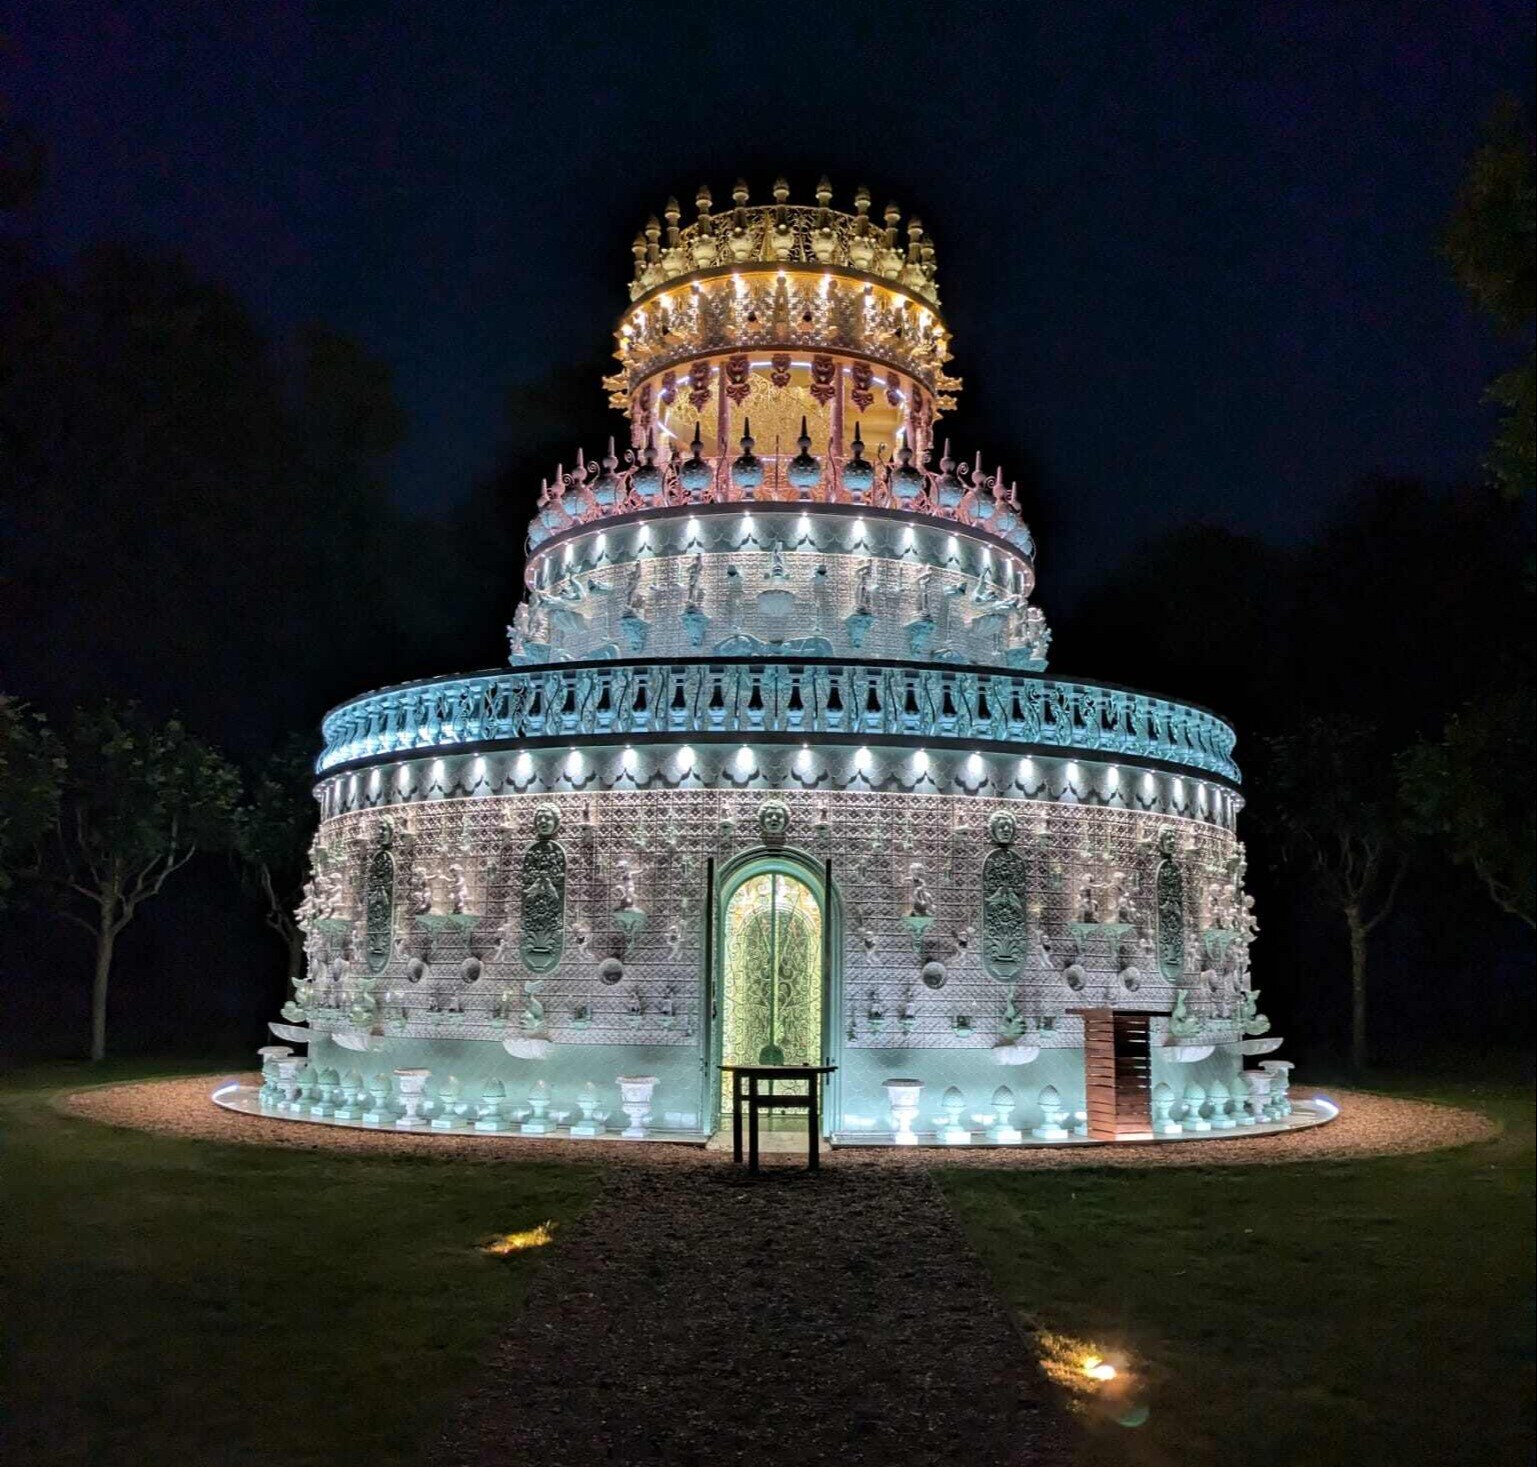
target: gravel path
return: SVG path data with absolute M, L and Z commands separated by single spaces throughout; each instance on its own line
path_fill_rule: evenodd
M 1257 1165 L 1423 1151 L 1490 1138 L 1499 1128 L 1473 1111 L 1331 1089 L 1343 1114 L 1329 1125 L 1278 1135 L 1171 1145 L 1019 1150 L 855 1149 L 826 1152 L 822 1174 L 808 1177 L 795 1154 L 765 1156 L 765 1175 L 754 1183 L 723 1153 L 686 1145 L 375 1133 L 234 1114 L 207 1100 L 223 1077 L 203 1076 L 100 1087 L 61 1097 L 59 1109 L 94 1121 L 203 1140 L 360 1154 L 405 1154 L 500 1166 L 524 1157 L 600 1164 L 604 1183 L 598 1202 L 565 1233 L 495 1351 L 478 1388 L 456 1411 L 430 1457 L 434 1467 L 480 1467 L 508 1463 L 585 1467 L 601 1464 L 876 1463 L 883 1467 L 1056 1467 L 1069 1461 L 1068 1433 L 1011 1315 L 1002 1307 L 928 1173 L 934 1166 L 1049 1167 Z
M 831 1168 L 818 1177 L 780 1168 L 751 1183 L 741 1172 L 715 1168 L 614 1168 L 600 1200 L 570 1232 L 498 1346 L 478 1392 L 464 1403 L 431 1460 L 436 1467 L 537 1463 L 542 1467 L 589 1467 L 593 1464 L 879 1463 L 884 1467 L 1053 1467 L 1067 1461 L 1065 1428 L 1012 1318 L 1000 1304 L 929 1177 L 916 1169 Z

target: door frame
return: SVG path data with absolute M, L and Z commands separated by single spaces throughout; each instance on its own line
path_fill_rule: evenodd
M 729 859 L 716 868 L 707 925 L 710 938 L 703 956 L 701 1012 L 708 1016 L 701 1109 L 706 1131 L 712 1134 L 722 1123 L 719 1068 L 723 1055 L 724 983 L 727 909 L 737 890 L 751 878 L 773 872 L 797 880 L 809 889 L 820 910 L 822 922 L 821 983 L 822 1062 L 841 1067 L 824 1078 L 821 1112 L 823 1135 L 831 1135 L 841 1111 L 841 1068 L 843 1037 L 842 913 L 836 886 L 831 879 L 831 863 L 793 846 L 756 846 Z

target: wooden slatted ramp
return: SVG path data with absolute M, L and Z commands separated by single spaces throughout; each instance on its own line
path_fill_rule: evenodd
M 1150 1094 L 1151 1088 L 1150 1023 L 1148 1014 L 1104 1009 L 1074 1010 L 1083 1018 L 1086 1098 L 1089 1135 L 1094 1139 L 1110 1141 L 1151 1136 Z

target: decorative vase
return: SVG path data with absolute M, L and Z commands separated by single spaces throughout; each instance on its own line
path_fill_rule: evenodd
M 618 1077 L 616 1083 L 621 1093 L 621 1108 L 631 1124 L 620 1133 L 626 1138 L 641 1139 L 645 1137 L 644 1121 L 648 1119 L 651 1100 L 656 1086 L 659 1082 L 656 1076 L 639 1077 Z
M 1068 1117 L 1068 1112 L 1062 1103 L 1060 1094 L 1054 1086 L 1048 1085 L 1040 1092 L 1037 1103 L 1042 1115 L 1042 1124 L 1032 1129 L 1032 1135 L 1039 1139 L 1053 1141 L 1066 1140 L 1070 1134 L 1061 1123 Z
M 1184 1109 L 1181 1121 L 1183 1131 L 1208 1133 L 1212 1126 L 1203 1116 L 1202 1111 L 1206 1101 L 1206 1092 L 1203 1087 L 1193 1081 L 1185 1086 L 1183 1098 Z
M 1016 1105 L 1016 1100 L 1011 1090 L 1005 1086 L 998 1086 L 991 1098 L 993 1120 L 986 1133 L 989 1140 L 996 1144 L 1019 1144 L 1023 1139 L 1022 1131 L 1012 1125 L 1011 1118 Z
M 1208 1098 L 1211 1110 L 1210 1117 L 1211 1129 L 1216 1130 L 1232 1129 L 1236 1123 L 1229 1113 L 1230 1095 L 1228 1087 L 1221 1079 L 1214 1079 L 1208 1089 Z
M 394 1123 L 397 1128 L 407 1129 L 419 1127 L 426 1124 L 419 1112 L 426 1084 L 431 1072 L 425 1068 L 402 1068 L 394 1071 L 403 1113 Z
M 1251 1089 L 1245 1072 L 1240 1068 L 1230 1088 L 1232 1098 L 1231 1119 L 1236 1126 L 1245 1127 L 1255 1125 L 1255 1119 L 1249 1104 Z
M 276 1107 L 281 1095 L 278 1062 L 293 1056 L 292 1047 L 270 1045 L 261 1047 L 257 1052 L 261 1058 L 262 1083 L 259 1094 L 259 1103 L 264 1108 Z
M 496 1078 L 486 1082 L 482 1089 L 479 1115 L 474 1123 L 474 1129 L 483 1132 L 500 1132 L 510 1129 L 510 1124 L 500 1113 L 506 1099 L 506 1088 L 503 1082 Z
M 1269 1118 L 1272 1077 L 1269 1073 L 1262 1070 L 1251 1070 L 1243 1072 L 1247 1087 L 1247 1102 L 1252 1124 L 1264 1124 Z
M 299 1098 L 301 1087 L 300 1073 L 306 1062 L 290 1055 L 276 1061 L 279 1097 L 276 1103 L 279 1109 L 291 1111 L 298 1109 L 300 1104 Z
M 942 1116 L 936 1120 L 942 1142 L 947 1145 L 964 1145 L 970 1142 L 971 1134 L 960 1122 L 965 1106 L 964 1094 L 956 1086 L 949 1086 L 943 1094 L 941 1100 Z
M 1270 1086 L 1271 1100 L 1269 1114 L 1275 1119 L 1283 1119 L 1292 1113 L 1292 1106 L 1289 1097 L 1289 1087 L 1290 1073 L 1294 1067 L 1293 1062 L 1281 1060 L 1263 1061 L 1260 1068 L 1272 1077 Z
M 547 1115 L 551 1098 L 550 1088 L 546 1080 L 540 1079 L 530 1089 L 528 1097 L 531 1113 L 521 1124 L 520 1129 L 523 1134 L 532 1135 L 542 1135 L 550 1133 L 555 1128 Z
M 339 1085 L 338 1099 L 333 1112 L 334 1118 L 340 1120 L 357 1120 L 360 1116 L 359 1098 L 363 1088 L 362 1075 L 354 1069 L 341 1074 Z
M 912 1128 L 912 1123 L 919 1111 L 919 1099 L 924 1083 L 915 1079 L 895 1078 L 883 1082 L 889 1106 L 893 1132 L 893 1143 L 899 1145 L 916 1145 L 918 1139 Z
M 369 1107 L 363 1113 L 362 1120 L 367 1124 L 388 1125 L 393 1123 L 394 1118 L 390 1103 L 391 1091 L 389 1076 L 381 1071 L 369 1077 L 366 1088 L 369 1096 Z
M 437 1113 L 431 1121 L 431 1128 L 437 1130 L 455 1130 L 463 1126 L 464 1120 L 458 1109 L 460 1101 L 461 1084 L 457 1077 L 450 1075 L 438 1089 Z
M 327 1118 L 332 1116 L 334 1112 L 333 1102 L 339 1079 L 337 1071 L 331 1068 L 326 1068 L 319 1071 L 316 1078 L 315 1097 L 309 1107 L 308 1113 L 314 1117 Z
M 1165 1082 L 1159 1082 L 1153 1089 L 1151 1098 L 1152 1126 L 1155 1135 L 1177 1135 L 1182 1133 L 1181 1125 L 1172 1119 L 1172 1112 L 1176 1099 L 1173 1089 Z
M 593 1138 L 602 1134 L 604 1128 L 596 1117 L 600 1101 L 600 1095 L 595 1084 L 590 1081 L 581 1086 L 576 1098 L 576 1103 L 580 1113 L 580 1119 L 570 1129 L 571 1137 Z

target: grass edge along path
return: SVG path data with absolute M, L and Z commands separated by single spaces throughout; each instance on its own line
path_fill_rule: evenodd
M 1086 1467 L 1226 1467 L 1237 1457 L 1248 1467 L 1338 1467 L 1370 1461 L 1405 1467 L 1500 1466 L 1530 1462 L 1533 1431 L 1533 1098 L 1531 1085 L 1415 1087 L 1397 1084 L 1394 1093 L 1480 1109 L 1504 1124 L 1490 1141 L 1415 1155 L 1262 1167 L 1028 1173 L 948 1168 L 935 1176 L 997 1287 L 1033 1334 L 1048 1374 L 1079 1376 L 1063 1393 L 1085 1408 L 1078 1461 Z M 1094 1354 L 1127 1366 L 1109 1391 L 1120 1405 L 1098 1410 L 1081 1364 Z
M 415 1461 L 518 1307 L 548 1247 L 493 1258 L 476 1247 L 493 1235 L 555 1222 L 555 1236 L 590 1203 L 600 1186 L 595 1169 L 535 1161 L 471 1169 L 409 1156 L 370 1157 L 190 1141 L 104 1126 L 62 1114 L 50 1102 L 61 1093 L 143 1075 L 144 1066 L 51 1067 L 9 1076 L 0 1088 L 0 1334 L 0 1458 L 34 1467 L 167 1461 L 226 1464 L 367 1462 L 388 1467 Z

